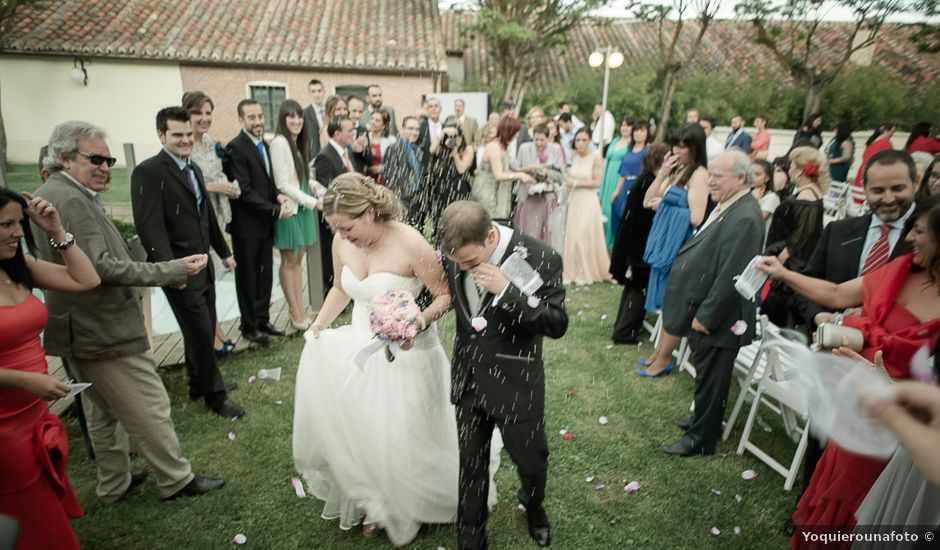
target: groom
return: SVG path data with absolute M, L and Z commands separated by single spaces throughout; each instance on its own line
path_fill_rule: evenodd
M 461 549 L 485 549 L 490 441 L 494 427 L 500 428 L 506 449 L 517 466 L 521 482 L 518 499 L 526 509 L 529 533 L 539 546 L 549 546 L 551 538 L 548 518 L 542 506 L 547 478 L 548 448 L 544 427 L 544 372 L 542 358 L 542 335 L 558 338 L 566 334 L 568 319 L 564 308 L 565 292 L 562 282 L 562 259 L 549 246 L 516 230 L 493 223 L 489 215 L 476 201 L 458 201 L 447 207 L 440 218 L 439 233 L 442 250 L 446 256 L 444 267 L 456 311 L 457 324 L 453 355 L 451 400 L 456 406 L 460 461 L 458 519 L 458 541 Z M 498 266 L 515 251 L 538 272 L 544 282 L 531 299 L 508 281 Z

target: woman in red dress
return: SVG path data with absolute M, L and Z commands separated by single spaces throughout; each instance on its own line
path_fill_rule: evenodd
M 912 225 L 905 239 L 912 245 L 912 253 L 896 259 L 863 276 L 839 285 L 786 270 L 773 256 L 764 258 L 760 268 L 813 301 L 833 310 L 861 306 L 861 315 L 844 317 L 843 325 L 861 330 L 864 335 L 864 348 L 860 354 L 870 362 L 875 362 L 875 353 L 881 350 L 886 371 L 894 379 L 910 378 L 910 359 L 921 347 L 934 345 L 940 327 L 940 205 L 940 197 L 931 197 L 918 203 L 910 218 Z M 854 513 L 888 461 L 852 454 L 830 441 L 819 462 L 809 486 L 798 504 L 793 520 L 797 528 L 790 545 L 796 548 L 809 547 L 800 533 L 801 525 L 819 528 L 851 529 L 855 523 Z
M 82 516 L 82 511 L 65 473 L 68 449 L 68 436 L 62 422 L 49 411 L 46 401 L 65 397 L 70 387 L 50 376 L 39 336 L 47 321 L 46 307 L 30 292 L 35 287 L 64 291 L 86 291 L 97 286 L 100 280 L 87 256 L 74 243 L 74 238 L 63 229 L 57 211 L 48 201 L 34 197 L 27 203 L 21 196 L 0 187 L 0 473 L 0 513 L 12 516 L 19 524 L 18 550 L 72 549 L 79 547 L 68 518 Z M 29 246 L 32 240 L 27 217 L 47 234 L 60 253 L 64 266 L 25 257 L 20 244 L 23 238 Z M 90 159 L 76 155 L 83 162 L 91 164 Z
M 385 152 L 389 145 L 395 143 L 396 139 L 389 135 L 389 131 L 390 115 L 385 109 L 378 109 L 370 115 L 369 147 L 371 154 L 369 157 L 369 165 L 367 169 L 367 174 L 371 176 L 377 184 L 385 186 L 385 182 L 382 172 L 382 165 Z

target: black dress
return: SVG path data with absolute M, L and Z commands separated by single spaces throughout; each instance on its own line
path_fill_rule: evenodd
M 645 296 L 651 268 L 643 261 L 648 236 L 655 216 L 655 211 L 643 207 L 643 200 L 647 190 L 655 179 L 655 174 L 645 171 L 638 178 L 634 186 L 630 191 L 614 242 L 609 270 L 614 279 L 624 286 L 611 340 L 619 344 L 637 343 L 645 315 Z M 628 269 L 631 276 L 627 278 Z
M 774 214 L 767 238 L 766 255 L 777 255 L 786 247 L 790 252 L 785 266 L 792 271 L 802 272 L 818 243 L 823 229 L 823 202 L 820 197 L 810 200 L 795 198 L 801 193 L 797 188 L 792 196 L 783 201 Z M 802 318 L 793 291 L 785 284 L 775 281 L 761 308 L 762 312 L 767 314 L 770 320 L 776 325 L 791 328 L 798 324 L 809 325 L 809 320 Z
M 470 183 L 471 168 L 462 174 L 458 172 L 454 159 L 450 156 L 448 148 L 448 153 L 443 155 L 432 155 L 425 174 L 422 189 L 425 195 L 421 200 L 427 211 L 427 217 L 432 223 L 431 240 L 436 243 L 437 223 L 443 211 L 447 206 L 456 201 L 469 199 L 471 190 Z

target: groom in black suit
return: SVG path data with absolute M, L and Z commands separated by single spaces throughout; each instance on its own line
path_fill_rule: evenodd
M 288 199 L 279 193 L 274 183 L 268 146 L 264 139 L 264 117 L 261 105 L 256 100 L 244 99 L 237 105 L 239 121 L 244 127 L 227 145 L 230 155 L 230 173 L 242 189 L 238 199 L 231 199 L 232 220 L 229 226 L 237 266 L 235 274 L 236 291 L 241 317 L 240 331 L 247 340 L 264 345 L 268 343 L 270 336 L 280 336 L 285 334 L 270 323 L 269 313 L 273 279 L 274 220 L 292 215 L 284 205 Z
M 560 338 L 567 331 L 568 319 L 564 306 L 565 290 L 562 284 L 562 259 L 551 247 L 518 231 L 493 223 L 484 209 L 474 201 L 457 201 L 446 208 L 439 221 L 441 247 L 445 254 L 444 267 L 456 311 L 457 324 L 452 363 L 452 401 L 456 407 L 460 461 L 458 517 L 458 540 L 460 549 L 485 549 L 489 471 L 490 442 L 494 427 L 500 428 L 506 449 L 517 466 L 521 482 L 518 499 L 526 508 L 529 533 L 539 546 L 550 545 L 550 526 L 542 504 L 547 480 L 548 448 L 544 427 L 544 371 L 542 357 L 542 336 Z M 498 266 L 515 251 L 540 275 L 544 282 L 530 298 L 508 281 Z

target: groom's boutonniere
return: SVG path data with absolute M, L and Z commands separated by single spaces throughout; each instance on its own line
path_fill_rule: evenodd
M 523 244 L 519 244 L 514 247 L 513 252 L 517 254 L 522 260 L 527 259 L 529 253 L 527 248 Z

